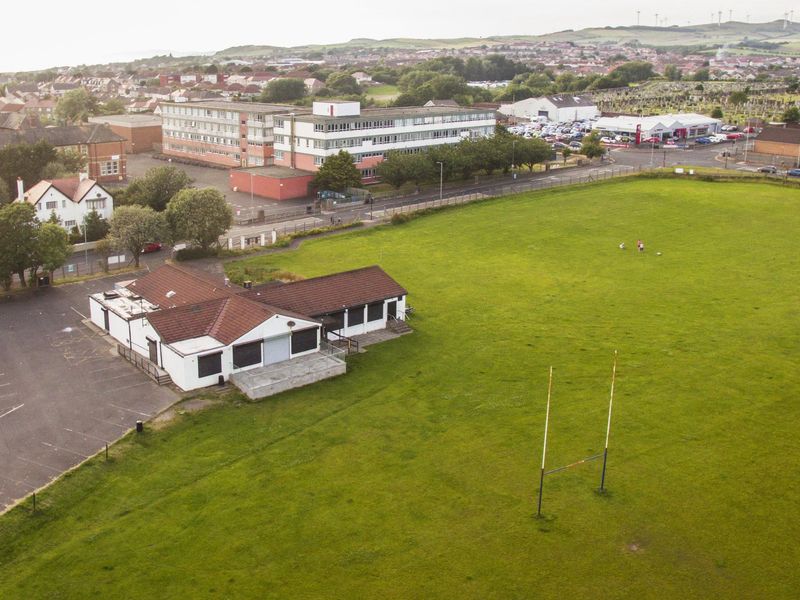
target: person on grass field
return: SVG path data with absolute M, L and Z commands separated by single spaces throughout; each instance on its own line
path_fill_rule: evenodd
M 637 241 L 637 247 L 640 253 L 644 251 L 644 244 L 642 240 L 640 239 L 638 240 Z

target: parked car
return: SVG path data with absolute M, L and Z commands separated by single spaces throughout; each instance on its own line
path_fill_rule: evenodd
M 162 250 L 162 244 L 158 242 L 151 242 L 144 245 L 142 250 L 142 254 L 152 253 Z
M 757 130 L 753 127 L 751 126 L 743 129 L 743 133 L 750 134 L 757 132 L 755 131 Z
M 581 142 L 574 141 L 569 143 L 569 147 L 575 150 L 579 150 L 583 147 Z
M 600 142 L 606 144 L 612 144 L 616 142 L 613 138 L 606 136 L 602 137 L 601 136 Z
M 737 132 L 733 133 L 730 133 L 726 135 L 727 139 L 732 140 L 736 140 L 741 139 L 745 137 L 745 134 Z
M 776 166 L 772 165 L 769 165 L 765 166 L 759 167 L 757 171 L 761 173 L 775 174 L 778 172 L 778 168 Z
M 796 177 L 800 177 L 800 168 L 792 168 L 794 169 L 789 169 L 787 172 L 787 176 Z
M 700 138 L 696 138 L 695 143 L 703 145 L 711 144 L 712 142 L 710 138 L 706 137 L 698 137 Z

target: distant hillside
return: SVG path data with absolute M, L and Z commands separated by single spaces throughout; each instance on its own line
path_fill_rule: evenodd
M 614 44 L 637 43 L 648 47 L 730 45 L 748 42 L 779 44 L 787 51 L 793 52 L 800 51 L 800 23 L 791 23 L 784 29 L 784 22 L 780 20 L 764 23 L 751 23 L 733 22 L 687 26 L 655 27 L 642 26 L 591 28 L 574 31 L 570 30 L 534 36 L 523 35 L 497 36 L 482 38 L 430 39 L 396 38 L 380 40 L 360 38 L 341 43 L 321 45 L 307 45 L 284 48 L 273 46 L 243 46 L 225 49 L 215 54 L 216 58 L 302 55 L 312 53 L 325 53 L 338 50 L 363 50 L 396 49 L 413 50 L 459 48 L 485 45 L 489 47 L 517 42 L 569 41 L 579 45 L 590 44 Z

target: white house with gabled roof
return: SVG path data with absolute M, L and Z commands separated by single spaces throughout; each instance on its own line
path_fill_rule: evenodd
M 42 180 L 26 192 L 21 179 L 17 180 L 18 190 L 17 202 L 26 202 L 34 206 L 36 214 L 40 221 L 47 221 L 53 213 L 59 218 L 62 225 L 68 231 L 77 226 L 82 226 L 84 219 L 90 212 L 95 211 L 103 218 L 110 219 L 113 212 L 113 196 L 104 188 L 94 180 L 82 176 L 48 180 Z

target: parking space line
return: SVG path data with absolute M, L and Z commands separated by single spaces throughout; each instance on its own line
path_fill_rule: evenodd
M 136 387 L 139 387 L 143 385 L 149 385 L 153 382 L 149 381 L 144 381 L 139 383 L 128 386 L 126 386 L 109 390 L 105 393 L 114 393 L 129 389 Z
M 2 418 L 10 414 L 23 407 L 24 403 L 17 406 L 13 407 L 9 410 L 1 414 L 0 413 L 0 418 Z
M 88 317 L 87 317 L 81 313 L 76 309 L 74 307 L 70 306 L 71 310 L 72 310 L 84 319 L 88 319 Z
M 119 366 L 118 364 L 112 364 L 112 365 L 98 369 L 87 371 L 87 373 L 94 373 L 106 370 L 115 368 Z
M 13 483 L 17 485 L 28 487 L 32 489 L 36 489 L 36 487 L 30 484 L 12 479 L 2 475 L 0 475 L 0 478 L 4 479 Z
M 40 467 L 46 468 L 51 470 L 59 474 L 65 471 L 67 469 L 58 468 L 54 467 L 34 461 L 16 455 L 16 458 L 24 462 L 30 463 Z
M 98 422 L 117 427 L 126 430 L 130 429 L 131 427 L 127 425 L 123 425 L 116 423 L 115 423 L 101 419 L 99 419 L 95 417 L 89 416 L 89 418 Z
M 88 434 L 81 432 L 75 431 L 68 428 L 64 428 L 64 430 L 81 436 L 87 438 L 93 439 L 107 444 L 112 443 L 111 441 Z
M 4 387 L 12 384 L 10 383 L 12 382 L 6 382 L 8 383 L 4 383 L 0 384 L 0 387 Z
M 41 441 L 41 444 L 50 448 L 56 451 L 62 451 L 77 455 L 85 459 L 90 457 L 81 453 L 64 448 L 59 447 L 49 443 Z
M 119 406 L 116 405 L 112 403 L 109 403 L 109 405 L 115 408 L 125 411 L 144 416 L 148 417 L 152 417 L 152 415 L 150 414 Z

